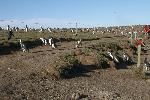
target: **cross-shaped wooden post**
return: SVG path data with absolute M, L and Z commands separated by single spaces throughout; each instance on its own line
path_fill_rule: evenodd
M 140 67 L 141 61 L 141 56 L 140 58 L 141 52 L 141 45 L 143 44 L 143 40 L 144 39 L 140 38 L 137 40 L 138 50 L 138 58 L 137 67 Z

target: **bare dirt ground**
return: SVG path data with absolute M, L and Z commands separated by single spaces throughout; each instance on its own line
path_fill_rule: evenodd
M 58 58 L 58 56 L 66 52 L 70 52 L 75 49 L 75 43 L 73 42 L 65 42 L 61 43 L 57 43 L 58 47 L 57 49 L 52 49 L 51 47 L 47 46 L 41 46 L 31 49 L 29 53 L 23 53 L 20 51 L 16 52 L 12 52 L 12 54 L 6 55 L 1 55 L 0 58 L 0 99 L 3 100 L 70 100 L 71 95 L 74 93 L 78 93 L 82 94 L 83 99 L 81 100 L 84 100 L 84 98 L 88 97 L 92 100 L 149 100 L 150 98 L 150 81 L 143 79 L 136 78 L 131 67 L 135 67 L 137 65 L 130 66 L 130 68 L 128 69 L 113 70 L 109 69 L 104 69 L 92 70 L 88 72 L 81 74 L 80 74 L 69 79 L 55 80 L 54 80 L 49 77 L 43 77 L 41 73 L 40 72 L 43 68 L 51 65 L 54 60 Z M 83 42 L 83 46 L 87 46 L 91 44 L 93 44 L 100 41 L 101 40 L 95 40 L 91 41 L 87 41 Z

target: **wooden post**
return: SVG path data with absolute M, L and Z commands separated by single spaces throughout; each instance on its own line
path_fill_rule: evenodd
M 141 45 L 138 45 L 138 58 L 137 67 L 140 67 L 141 61 L 141 56 L 140 58 L 141 52 Z
M 77 34 L 78 29 L 77 26 L 77 21 L 76 23 L 76 36 Z
M 133 33 L 131 31 L 131 37 L 130 35 L 131 42 L 131 46 L 133 43 Z
M 138 46 L 138 58 L 137 67 L 140 67 L 141 61 L 141 56 L 140 58 L 141 52 L 141 46 L 143 43 L 143 39 L 142 38 L 138 38 L 137 42 Z
M 137 38 L 137 32 L 134 32 L 134 40 L 138 39 Z

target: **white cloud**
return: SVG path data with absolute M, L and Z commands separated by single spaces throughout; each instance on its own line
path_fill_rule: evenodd
M 22 28 L 26 26 L 24 25 L 29 25 L 27 26 L 34 28 L 32 27 L 36 28 L 39 28 L 41 26 L 45 28 L 50 27 L 61 27 L 59 28 L 66 27 L 75 27 L 76 25 L 75 23 L 77 22 L 78 23 L 78 27 L 93 27 L 92 22 L 93 21 L 82 21 L 74 19 L 63 19 L 47 18 L 33 18 L 29 19 L 8 19 L 4 21 L 0 21 L 0 25 L 1 27 L 5 27 L 6 29 L 7 25 L 10 25 L 12 27 L 18 27 Z

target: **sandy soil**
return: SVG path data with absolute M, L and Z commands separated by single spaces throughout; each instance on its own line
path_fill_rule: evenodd
M 52 62 L 58 58 L 58 56 L 66 52 L 70 52 L 75 49 L 75 43 L 73 42 L 65 42 L 61 43 L 57 43 L 58 47 L 57 49 L 53 49 L 49 46 L 41 46 L 31 49 L 29 53 L 23 53 L 20 51 L 16 52 L 12 52 L 12 54 L 5 55 L 1 55 L 0 58 L 0 99 L 3 100 L 59 100 L 69 100 L 73 93 L 81 93 L 83 98 L 81 100 L 88 97 L 92 100 L 149 100 L 150 96 L 150 84 L 149 80 L 140 79 L 136 78 L 131 67 L 135 67 L 137 65 L 130 66 L 130 69 L 122 69 L 118 70 L 104 69 L 92 70 L 86 73 L 81 74 L 74 77 L 70 79 L 54 80 L 49 77 L 43 77 L 40 72 L 42 68 L 49 66 Z M 99 41 L 100 40 L 93 40 L 92 42 L 88 41 L 83 42 L 83 46 L 87 46 L 91 44 L 93 44 Z

